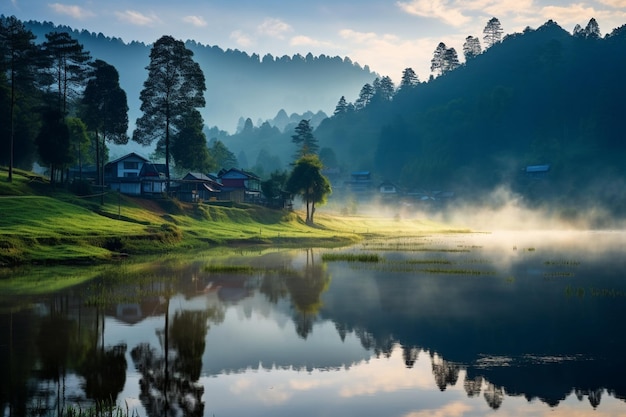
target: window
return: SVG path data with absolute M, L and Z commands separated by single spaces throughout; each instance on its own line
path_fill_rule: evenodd
M 128 161 L 124 162 L 124 169 L 127 170 L 135 170 L 139 169 L 139 163 L 135 161 Z

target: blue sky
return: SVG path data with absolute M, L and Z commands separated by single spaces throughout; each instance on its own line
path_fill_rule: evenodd
M 134 40 L 151 43 L 166 33 L 182 40 L 193 39 L 200 43 L 265 55 L 269 53 L 275 56 L 311 53 L 315 55 L 345 56 L 383 75 L 388 75 L 398 83 L 403 68 L 412 67 L 423 81 L 430 75 L 430 60 L 439 41 L 455 48 L 461 57 L 465 36 L 472 35 L 482 40 L 482 31 L 487 21 L 494 16 L 500 20 L 505 34 L 520 32 L 526 27 L 536 28 L 551 19 L 570 32 L 576 23 L 584 26 L 593 16 L 598 22 L 603 35 L 626 22 L 626 0 L 583 0 L 570 2 L 559 0 L 315 0 L 308 1 L 296 0 L 86 0 L 0 0 L 0 14 L 13 15 L 22 20 L 48 21 L 123 39 L 127 42 Z

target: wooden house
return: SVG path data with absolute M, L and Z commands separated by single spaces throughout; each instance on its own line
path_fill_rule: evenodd
M 222 170 L 218 175 L 218 179 L 222 186 L 221 193 L 221 199 L 226 200 L 230 200 L 236 202 L 248 202 L 255 203 L 260 201 L 261 195 L 260 178 L 254 174 L 240 169 L 232 168 L 228 170 Z
M 132 152 L 122 157 L 107 163 L 104 168 L 104 183 L 112 189 L 128 195 L 159 195 L 165 191 L 167 178 L 164 165 L 151 163 L 148 159 L 136 153 Z
M 219 200 L 221 196 L 222 185 L 216 176 L 190 172 L 181 179 L 177 181 L 177 196 L 181 201 L 192 202 L 198 202 L 215 200 Z

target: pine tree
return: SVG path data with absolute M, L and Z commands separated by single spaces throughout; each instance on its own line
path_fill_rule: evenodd
M 484 35 L 483 39 L 487 48 L 488 48 L 501 41 L 503 31 L 500 22 L 495 16 L 488 21 L 483 31 Z
M 12 16 L 5 19 L 0 19 L 0 72 L 6 73 L 10 88 L 9 99 L 9 161 L 8 182 L 12 182 L 15 152 L 15 128 L 16 110 L 18 99 L 32 92 L 36 73 L 36 58 L 37 48 L 34 43 L 35 35 L 30 31 L 26 29 L 22 22 Z
M 400 91 L 405 91 L 414 87 L 420 83 L 418 77 L 412 68 L 407 68 L 403 70 L 401 82 L 399 88 Z
M 444 58 L 447 48 L 444 42 L 440 42 L 436 48 L 433 54 L 433 58 L 431 60 L 431 72 L 439 75 L 443 74 L 444 70 Z
M 336 106 L 334 111 L 333 116 L 338 117 L 339 117 L 346 114 L 348 110 L 348 105 L 346 100 L 344 96 L 341 96 L 341 97 Z
M 81 116 L 89 131 L 94 132 L 95 142 L 97 177 L 97 183 L 103 186 L 103 169 L 105 160 L 104 156 L 107 140 L 116 144 L 128 144 L 128 108 L 126 92 L 119 85 L 119 74 L 115 67 L 101 60 L 97 60 L 91 65 L 92 69 L 83 96 L 81 112 Z
M 309 121 L 303 118 L 295 128 L 295 133 L 292 137 L 292 142 L 299 146 L 299 148 L 296 154 L 296 160 L 306 155 L 313 155 L 317 154 L 319 147 L 316 139 L 313 134 L 312 128 Z
M 369 105 L 373 97 L 374 93 L 374 89 L 370 83 L 366 83 L 360 91 L 359 96 L 355 103 L 355 110 L 361 110 Z
M 480 44 L 479 39 L 475 37 L 470 35 L 466 39 L 463 46 L 463 52 L 466 62 L 467 62 L 481 54 L 481 48 Z
M 58 102 L 58 107 L 66 116 L 68 112 L 68 97 L 79 95 L 79 90 L 87 76 L 88 70 L 88 65 L 91 59 L 89 52 L 85 51 L 83 45 L 73 38 L 66 32 L 53 32 L 46 35 L 47 41 L 43 43 L 43 53 L 45 58 L 49 63 L 49 69 L 47 72 L 48 86 L 55 85 Z
M 147 68 L 148 72 L 148 77 L 140 94 L 142 116 L 137 119 L 136 129 L 133 133 L 133 140 L 143 145 L 151 145 L 156 139 L 164 150 L 166 162 L 167 187 L 169 190 L 169 171 L 171 151 L 171 139 L 183 126 L 184 116 L 190 114 L 193 108 L 205 107 L 204 91 L 206 91 L 205 78 L 200 66 L 193 59 L 193 52 L 186 48 L 183 42 L 170 36 L 163 36 L 153 44 L 150 55 L 150 63 Z

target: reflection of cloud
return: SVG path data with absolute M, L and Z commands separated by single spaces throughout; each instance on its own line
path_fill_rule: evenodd
M 266 405 L 277 405 L 285 403 L 291 398 L 292 394 L 283 384 L 280 385 L 259 387 L 258 385 L 253 383 L 252 377 L 242 377 L 237 379 L 230 387 L 230 391 L 237 396 L 243 396 L 247 398 L 255 398 Z
M 140 26 L 149 26 L 160 22 L 160 19 L 154 15 L 148 16 L 137 11 L 131 10 L 127 10 L 123 12 L 115 12 L 115 13 L 119 20 L 135 25 Z
M 457 401 L 452 403 L 447 404 L 440 408 L 435 410 L 434 409 L 424 410 L 417 411 L 408 413 L 403 417 L 457 417 L 465 415 L 465 413 L 473 409 L 468 404 Z
M 190 15 L 191 16 L 184 16 L 183 21 L 197 27 L 204 27 L 208 26 L 206 21 L 203 17 Z
M 59 3 L 54 3 L 49 5 L 54 11 L 60 14 L 68 15 L 74 18 L 79 19 L 83 19 L 94 16 L 94 13 L 79 6 L 73 5 L 66 5 Z
M 292 31 L 292 27 L 288 24 L 284 22 L 279 19 L 271 18 L 267 18 L 258 27 L 258 32 L 263 35 L 279 39 L 283 39 L 285 33 Z
M 402 2 L 400 1 L 396 3 L 402 10 L 409 14 L 430 18 L 435 18 L 440 20 L 447 24 L 454 26 L 460 26 L 467 23 L 470 19 L 468 16 L 463 15 L 460 8 L 451 6 L 450 2 L 443 0 L 412 0 L 408 2 Z

